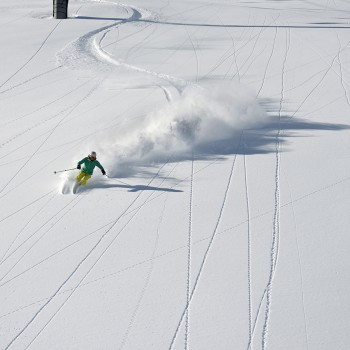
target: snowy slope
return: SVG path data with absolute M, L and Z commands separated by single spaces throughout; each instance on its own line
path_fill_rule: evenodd
M 349 249 L 350 169 L 350 1 L 341 0 L 306 0 L 274 1 L 134 0 L 130 2 L 69 0 L 69 20 L 52 20 L 51 1 L 1 0 L 0 127 L 0 349 L 124 349 L 173 349 L 220 350 L 233 349 L 310 350 L 349 349 L 350 307 Z M 110 178 L 103 177 L 98 169 L 85 188 L 72 189 L 77 170 L 55 175 L 54 171 L 72 168 L 93 149 Z

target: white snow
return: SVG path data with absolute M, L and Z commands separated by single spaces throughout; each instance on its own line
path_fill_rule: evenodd
M 350 349 L 350 235 L 350 1 L 338 0 L 301 1 L 191 0 L 134 0 L 130 2 L 69 0 L 69 19 L 53 20 L 51 1 L 1 0 L 0 43 L 2 49 L 0 69 L 0 349 L 120 349 L 221 350 L 232 349 L 311 350 Z M 72 168 L 92 150 L 97 151 L 99 161 L 107 169 L 108 179 L 97 168 L 88 184 L 73 190 L 77 170 L 57 174 L 53 172 Z

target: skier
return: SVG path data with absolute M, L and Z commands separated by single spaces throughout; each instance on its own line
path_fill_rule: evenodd
M 96 158 L 97 158 L 96 152 L 92 151 L 88 156 L 79 161 L 77 165 L 77 169 L 81 170 L 77 177 L 76 178 L 77 182 L 82 185 L 86 185 L 87 181 L 91 178 L 92 175 L 95 167 L 96 166 L 100 169 L 103 175 L 107 175 L 103 167 Z M 81 165 L 83 165 L 82 169 Z

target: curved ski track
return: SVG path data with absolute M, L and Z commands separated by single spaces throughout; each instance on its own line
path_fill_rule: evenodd
M 172 85 L 181 93 L 188 82 L 174 77 L 170 75 L 156 72 L 128 64 L 119 60 L 110 54 L 103 48 L 102 43 L 108 33 L 119 25 L 138 21 L 146 18 L 150 15 L 143 10 L 135 7 L 115 4 L 115 5 L 130 9 L 132 11 L 132 15 L 128 18 L 124 20 L 118 21 L 110 25 L 99 28 L 84 35 L 73 42 L 57 54 L 57 58 L 60 66 L 66 66 L 76 68 L 78 63 L 80 68 L 82 67 L 83 62 L 88 69 L 99 67 L 102 72 L 109 68 L 117 66 L 155 77 L 166 81 Z

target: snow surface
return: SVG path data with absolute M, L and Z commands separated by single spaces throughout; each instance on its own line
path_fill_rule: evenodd
M 135 0 L 131 2 L 70 0 L 68 20 L 53 20 L 51 0 L 1 0 L 0 129 L 0 349 L 124 349 L 191 349 L 201 350 L 252 349 L 331 350 L 350 349 L 350 233 L 350 2 L 346 0 L 253 0 Z M 54 171 L 72 168 L 93 149 L 110 178 L 103 177 L 98 169 L 87 186 L 72 191 L 77 170 L 57 175 Z

